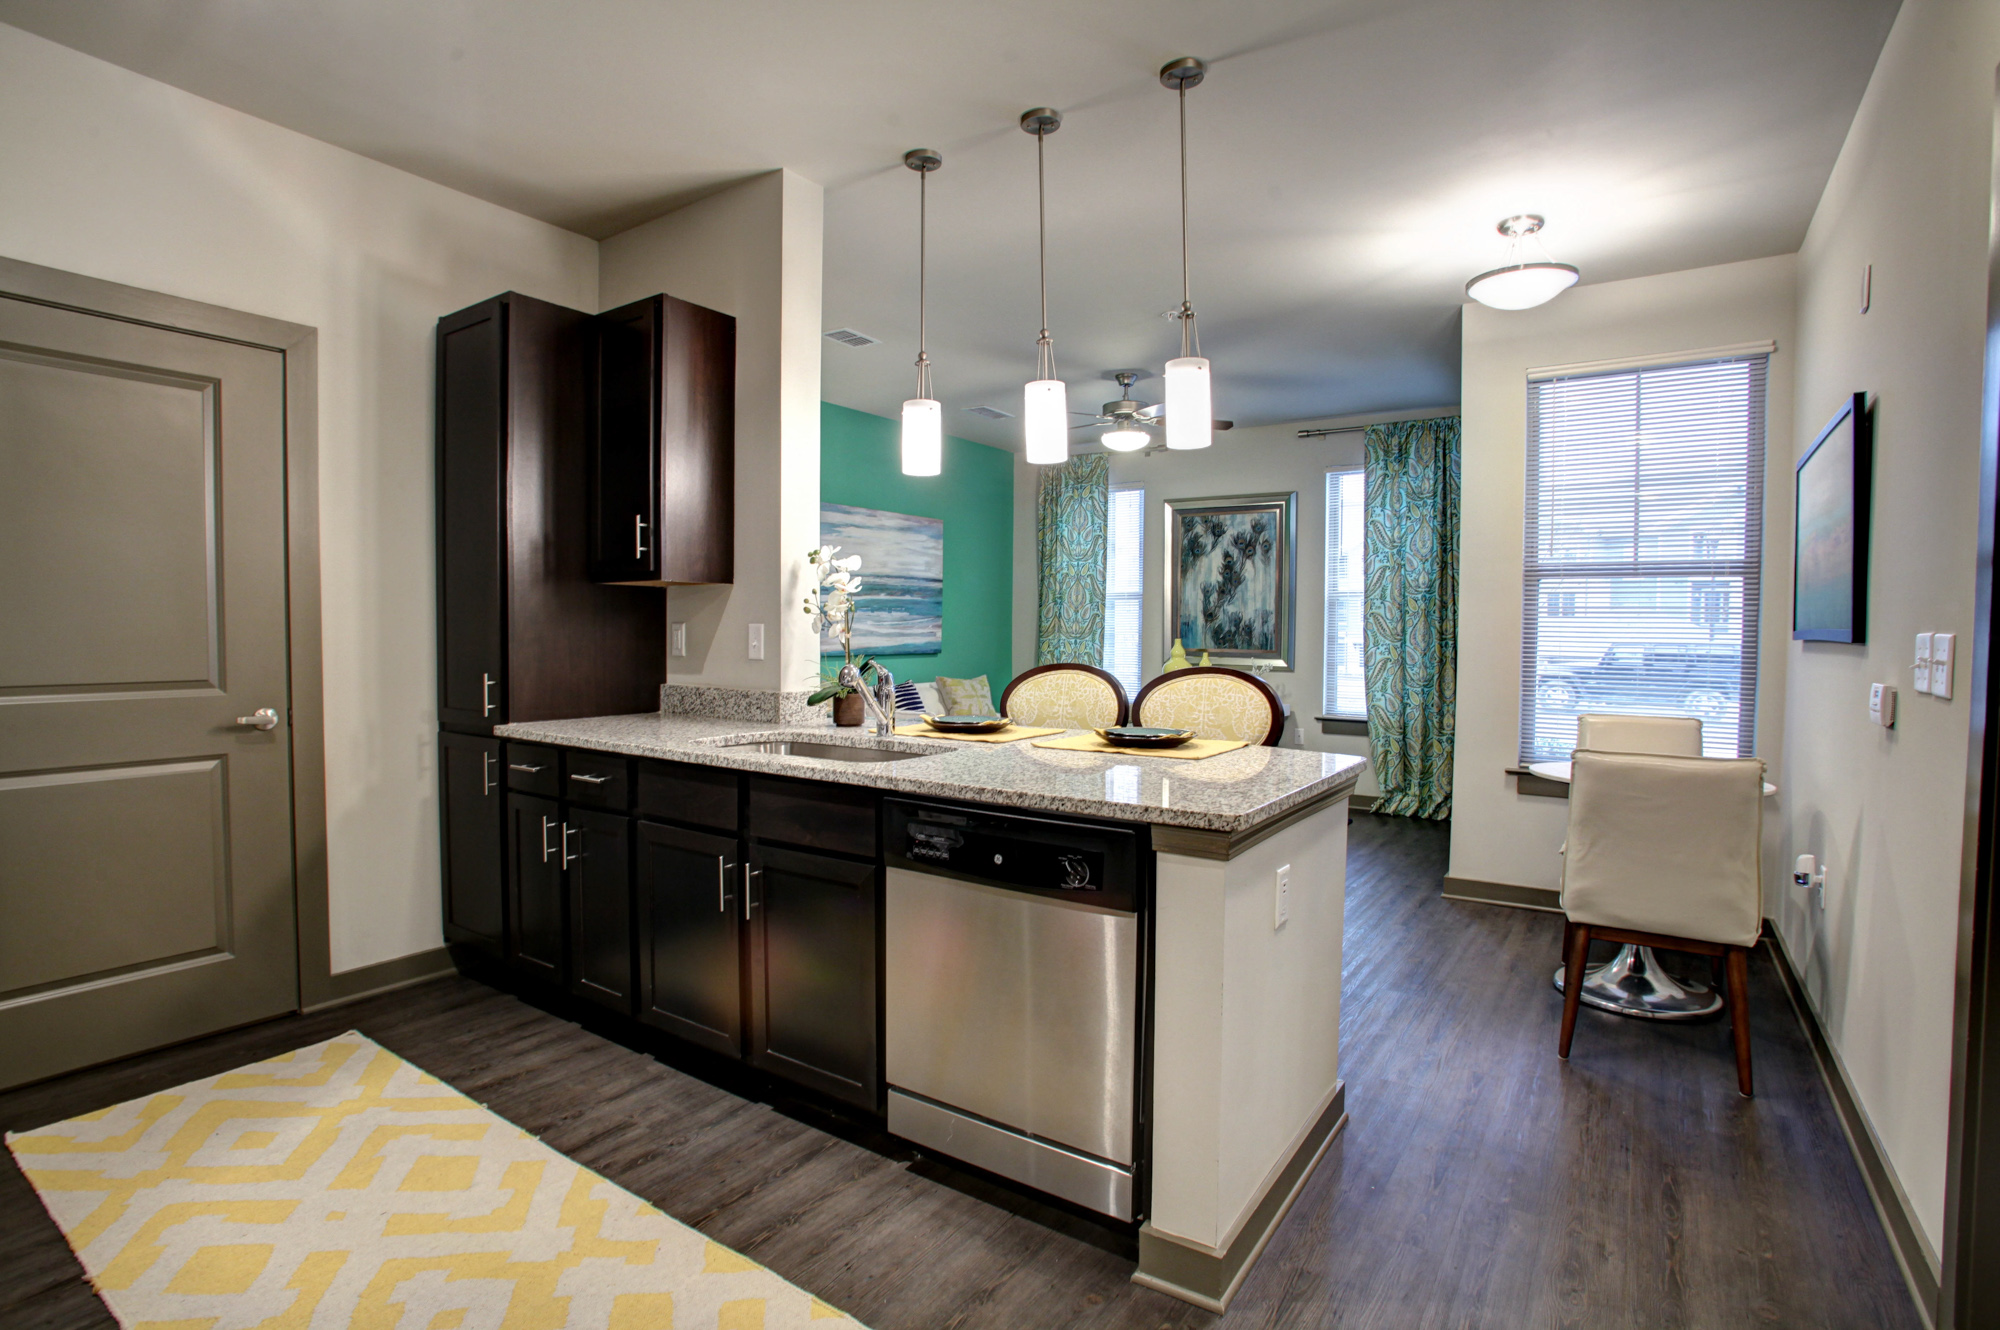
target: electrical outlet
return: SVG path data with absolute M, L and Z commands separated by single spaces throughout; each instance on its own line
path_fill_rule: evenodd
M 1885 728 L 1893 728 L 1895 721 L 1895 688 L 1891 685 L 1879 683 L 1871 683 L 1869 709 L 1871 721 Z
M 1932 636 L 1930 692 L 1933 696 L 1948 700 L 1952 695 L 1952 677 L 1954 634 L 1933 632 Z
M 670 627 L 670 655 L 674 657 L 685 657 L 687 653 L 687 626 L 685 622 L 673 622 Z
M 1275 910 L 1274 931 L 1285 926 L 1289 917 L 1289 901 L 1292 867 L 1289 863 L 1277 869 L 1275 875 Z
M 765 625 L 758 623 L 748 624 L 748 659 L 758 661 L 765 659 Z
M 1913 663 L 1913 687 L 1916 692 L 1926 694 L 1931 693 L 1931 670 L 1932 634 L 1928 632 L 1916 633 Z

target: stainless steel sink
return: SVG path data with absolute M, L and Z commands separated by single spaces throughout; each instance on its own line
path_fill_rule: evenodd
M 884 763 L 929 756 L 928 752 L 903 751 L 871 747 L 840 745 L 799 740 L 773 740 L 720 745 L 718 751 L 794 756 L 855 763 Z

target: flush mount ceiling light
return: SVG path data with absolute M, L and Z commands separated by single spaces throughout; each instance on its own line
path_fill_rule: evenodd
M 1067 386 L 1056 375 L 1047 309 L 1044 150 L 1046 137 L 1061 126 L 1061 114 L 1046 106 L 1023 112 L 1019 126 L 1036 138 L 1041 329 L 1037 340 L 1038 358 L 1036 379 L 1025 385 L 1023 418 L 1026 461 L 1038 465 L 1062 464 L 1068 460 Z
M 930 149 L 913 149 L 904 154 L 904 165 L 920 175 L 919 275 L 919 354 L 915 363 L 918 373 L 917 397 L 903 402 L 901 422 L 901 467 L 903 474 L 914 476 L 935 476 L 941 474 L 942 450 L 941 405 L 934 399 L 926 341 L 925 305 L 926 299 L 927 175 L 941 167 L 941 155 Z
M 1187 158 L 1185 99 L 1187 89 L 1199 85 L 1205 77 L 1205 63 L 1195 57 L 1184 57 L 1165 64 L 1158 74 L 1163 85 L 1176 92 L 1179 108 L 1179 132 L 1183 301 L 1178 312 L 1182 342 L 1181 355 L 1165 364 L 1166 443 L 1169 449 L 1180 450 L 1206 448 L 1212 443 L 1212 417 L 1209 361 L 1201 356 L 1195 313 L 1191 304 L 1189 274 Z
M 1143 429 L 1130 425 L 1122 425 L 1106 432 L 1100 436 L 1100 441 L 1108 450 L 1126 452 L 1143 449 L 1154 442 L 1153 436 Z
M 1544 252 L 1539 261 L 1521 261 L 1522 241 L 1543 229 L 1546 220 L 1540 215 L 1522 214 L 1499 221 L 1496 229 L 1509 240 L 1508 264 L 1476 276 L 1465 285 L 1467 294 L 1481 303 L 1499 310 L 1523 310 L 1544 304 L 1578 281 L 1580 274 L 1575 266 L 1550 261 Z M 1541 248 L 1538 240 L 1533 245 L 1538 252 Z

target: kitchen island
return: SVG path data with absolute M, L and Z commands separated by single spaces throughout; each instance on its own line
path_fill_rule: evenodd
M 880 1117 L 897 1092 L 882 1071 L 883 884 L 909 865 L 891 832 L 919 809 L 1035 815 L 1126 836 L 1141 847 L 1137 1029 L 1137 1281 L 1214 1310 L 1224 1305 L 1344 1119 L 1338 1044 L 1347 799 L 1364 763 L 1354 756 L 1252 747 L 1195 762 L 934 739 L 882 738 L 826 725 L 798 727 L 652 713 L 498 726 L 492 739 L 464 739 L 446 758 L 448 939 L 653 1026 Z M 505 783 L 504 900 L 484 911 L 459 886 L 452 847 L 480 840 L 453 830 L 454 811 L 491 800 Z M 786 959 L 817 948 L 807 985 L 847 973 L 847 987 L 774 997 Z M 827 745 L 861 761 L 801 754 L 800 745 Z M 956 1157 L 996 1168 L 971 1147 Z

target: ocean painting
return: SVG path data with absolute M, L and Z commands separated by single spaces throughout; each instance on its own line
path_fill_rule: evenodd
M 860 555 L 862 562 L 855 575 L 863 590 L 857 598 L 852 640 L 855 654 L 892 656 L 938 654 L 942 649 L 943 520 L 823 502 L 821 509 L 820 544 L 839 547 L 841 557 Z M 842 655 L 837 637 L 829 632 L 822 635 L 822 656 Z

